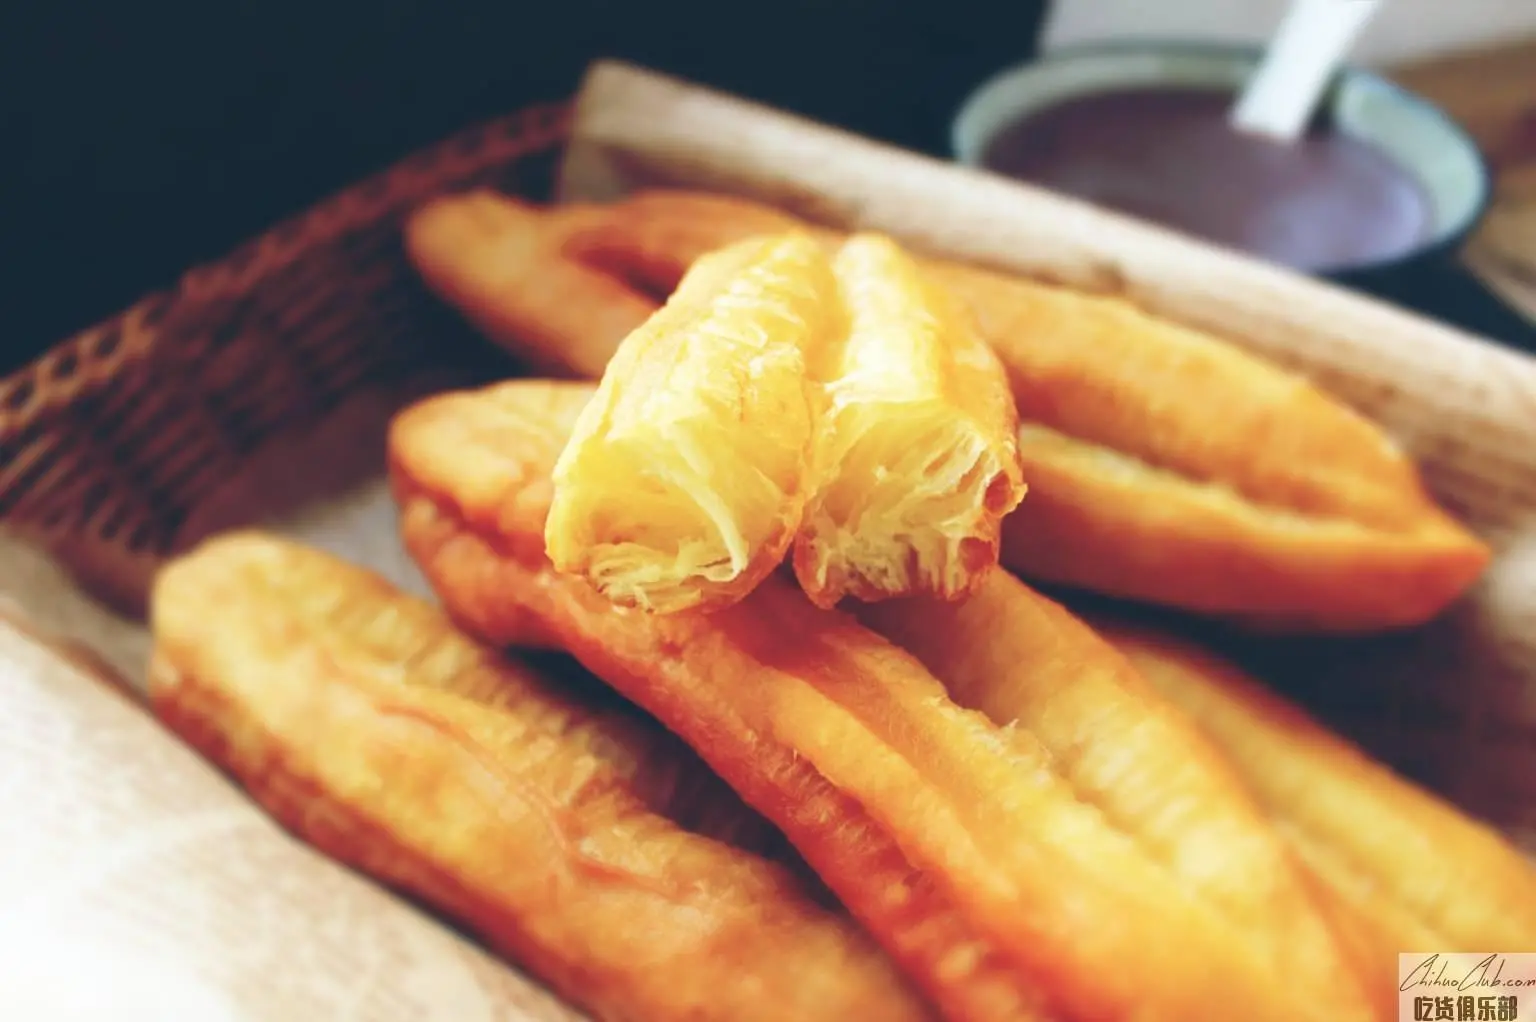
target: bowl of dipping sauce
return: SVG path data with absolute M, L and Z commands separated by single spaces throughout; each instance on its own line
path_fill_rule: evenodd
M 952 126 L 952 143 L 956 159 L 1306 272 L 1331 276 L 1371 288 L 1410 263 L 1442 257 L 1460 244 L 1486 211 L 1492 191 L 1489 170 L 1473 139 L 1435 105 L 1368 71 L 1348 67 L 1338 75 L 1306 135 L 1292 144 L 1238 131 L 1229 124 L 1229 112 L 1262 58 L 1258 49 L 1140 43 L 1064 50 L 994 76 L 969 97 Z

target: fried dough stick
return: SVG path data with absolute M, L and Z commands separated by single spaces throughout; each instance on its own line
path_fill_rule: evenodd
M 915 656 L 942 681 L 954 701 L 1008 727 L 1007 740 L 1039 761 L 1037 770 L 1059 770 L 1078 799 L 1101 814 L 1105 829 L 1076 836 L 1084 858 L 1093 861 L 1092 840 L 1132 840 L 1163 873 L 1173 897 L 1192 897 L 1212 907 L 1226 923 L 1230 941 L 1246 945 L 1271 967 L 1270 983 L 1335 1006 L 1341 1017 L 1362 1017 L 1366 994 L 1294 860 L 1232 768 L 1188 718 L 1142 679 L 1129 662 L 1071 613 L 1006 573 L 993 573 L 967 601 L 953 605 L 921 598 L 861 606 L 855 612 L 861 622 Z M 1383 979 L 1376 988 L 1391 994 L 1391 985 Z
M 1496 831 L 1405 780 L 1225 660 L 1188 641 L 1119 620 L 1097 617 L 1089 620 L 1162 693 L 1189 713 L 1230 759 L 1301 860 L 1360 930 L 1374 975 L 1394 977 L 1399 952 L 1536 952 L 1536 867 Z
M 1042 500 L 1004 528 L 1004 562 L 1028 577 L 1275 626 L 1348 633 L 1418 625 L 1434 616 L 1475 582 L 1490 558 L 1488 547 L 1433 503 L 1411 461 L 1379 427 L 1304 380 L 1212 337 L 1154 317 L 1121 300 L 1080 294 L 955 264 L 935 264 L 934 274 L 975 310 L 982 330 L 1008 368 L 1022 421 L 1020 454 Z
M 615 607 L 580 580 L 556 573 L 535 554 L 543 523 L 536 495 L 560 442 L 556 425 L 519 439 L 531 405 L 583 404 L 587 391 L 569 384 L 517 380 L 478 392 L 439 396 L 402 413 L 391 429 L 391 464 L 406 545 L 458 620 L 490 642 L 516 641 L 532 620 L 592 670 L 683 738 L 753 806 L 779 826 L 813 868 L 951 1019 L 1216 1019 L 1240 1004 L 1244 1019 L 1337 1019 L 1335 1006 L 1274 985 L 1269 964 L 1232 935 L 1222 916 L 1198 899 L 1183 896 L 1135 842 L 1111 829 L 1049 765 L 1052 758 L 977 712 L 958 707 L 918 661 L 841 613 L 818 610 L 780 577 L 771 577 L 740 603 L 707 614 L 647 615 Z M 505 462 L 495 485 L 480 477 L 481 457 L 458 449 L 468 435 L 493 448 Z M 525 500 L 505 500 L 512 488 L 523 488 Z
M 1433 504 L 1410 462 L 1377 427 L 1299 377 L 1214 338 L 1145 313 L 1125 302 L 936 259 L 924 261 L 926 272 L 972 309 L 980 330 L 1007 368 L 1021 421 L 1020 453 L 1033 496 L 1003 522 L 1002 561 L 1025 576 L 1211 614 L 1304 630 L 1358 632 L 1418 624 L 1436 614 L 1472 584 L 1488 561 L 1488 548 Z M 608 206 L 560 208 L 523 227 L 556 239 L 562 263 L 622 277 L 639 290 L 665 296 L 696 256 L 749 234 L 795 227 L 796 219 L 746 200 L 688 192 L 648 192 Z M 619 311 L 592 291 L 593 326 L 566 323 L 567 344 L 587 358 L 603 318 Z M 442 280 L 479 273 L 468 254 L 436 267 Z M 482 310 L 528 307 L 510 293 L 481 296 Z M 515 349 L 526 340 L 506 332 L 497 338 Z M 837 245 L 837 234 L 819 231 L 825 245 Z
M 810 373 L 812 360 L 823 357 L 837 324 L 835 284 L 830 264 L 818 243 L 804 235 L 789 234 L 741 241 L 698 260 L 667 304 L 622 342 L 554 469 L 554 498 L 545 533 L 548 556 L 558 570 L 580 574 L 616 603 L 662 613 L 737 601 L 778 565 L 794 540 L 816 480 L 815 449 L 822 397 Z
M 887 237 L 859 233 L 840 246 L 832 263 L 847 323 L 823 370 L 828 400 L 818 456 L 820 478 L 794 546 L 793 569 L 803 589 L 818 606 L 833 607 L 847 593 L 867 602 L 922 592 L 953 600 L 966 594 L 997 563 L 1001 520 L 1025 495 L 1016 442 L 1017 420 L 1002 365 L 973 329 L 968 312 L 923 276 L 917 264 Z
M 680 813 L 679 795 L 716 801 L 689 811 L 721 828 L 750 813 L 725 790 L 688 792 L 691 756 L 649 722 L 588 707 L 520 663 L 490 652 L 458 634 L 435 609 L 326 554 L 256 533 L 215 538 L 163 570 L 154 590 L 152 697 L 158 714 L 213 761 L 231 772 L 275 818 L 321 850 L 450 913 L 595 1017 L 610 1020 L 931 1018 L 876 946 L 846 918 L 816 905 L 790 873 L 762 858 L 681 828 L 663 813 Z

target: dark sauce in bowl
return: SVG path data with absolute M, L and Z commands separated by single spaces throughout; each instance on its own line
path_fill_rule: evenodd
M 1428 193 L 1412 174 L 1371 143 L 1321 125 L 1292 145 L 1237 131 L 1227 123 L 1234 97 L 1226 92 L 1193 87 L 1105 91 L 1071 98 L 1049 108 L 1031 112 L 999 131 L 985 149 L 982 162 L 993 170 L 1301 269 L 1319 271 L 1380 262 L 1411 252 L 1434 232 L 1434 213 Z

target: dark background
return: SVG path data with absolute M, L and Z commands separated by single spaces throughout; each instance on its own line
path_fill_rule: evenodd
M 0 8 L 0 226 L 0 373 L 164 284 L 193 263 L 218 255 L 281 217 L 453 130 L 533 101 L 563 98 L 573 90 L 587 61 L 599 55 L 624 57 L 913 147 L 943 153 L 949 116 L 982 76 L 1032 55 L 1045 0 L 779 0 L 751 5 L 705 0 L 620 3 L 574 0 L 474 2 L 207 0 L 23 0 Z
M 330 192 L 462 127 L 532 102 L 566 98 L 592 57 L 619 56 L 916 149 L 945 155 L 948 121 L 967 93 L 988 74 L 1032 56 L 1049 0 L 782 0 L 747 5 L 708 0 L 615 3 L 598 0 L 461 0 L 437 4 L 408 0 L 203 0 L 17 0 L 0 8 L 0 375 L 60 341 Z M 1481 332 L 1536 348 L 1536 331 L 1442 261 L 1411 274 L 1394 272 L 1381 294 Z

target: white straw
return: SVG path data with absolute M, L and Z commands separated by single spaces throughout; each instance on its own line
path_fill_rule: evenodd
M 1343 62 L 1358 35 L 1380 5 L 1382 0 L 1293 0 L 1254 77 L 1250 80 L 1233 111 L 1231 122 L 1239 130 L 1267 135 L 1282 141 L 1293 141 L 1303 133 L 1337 67 Z

